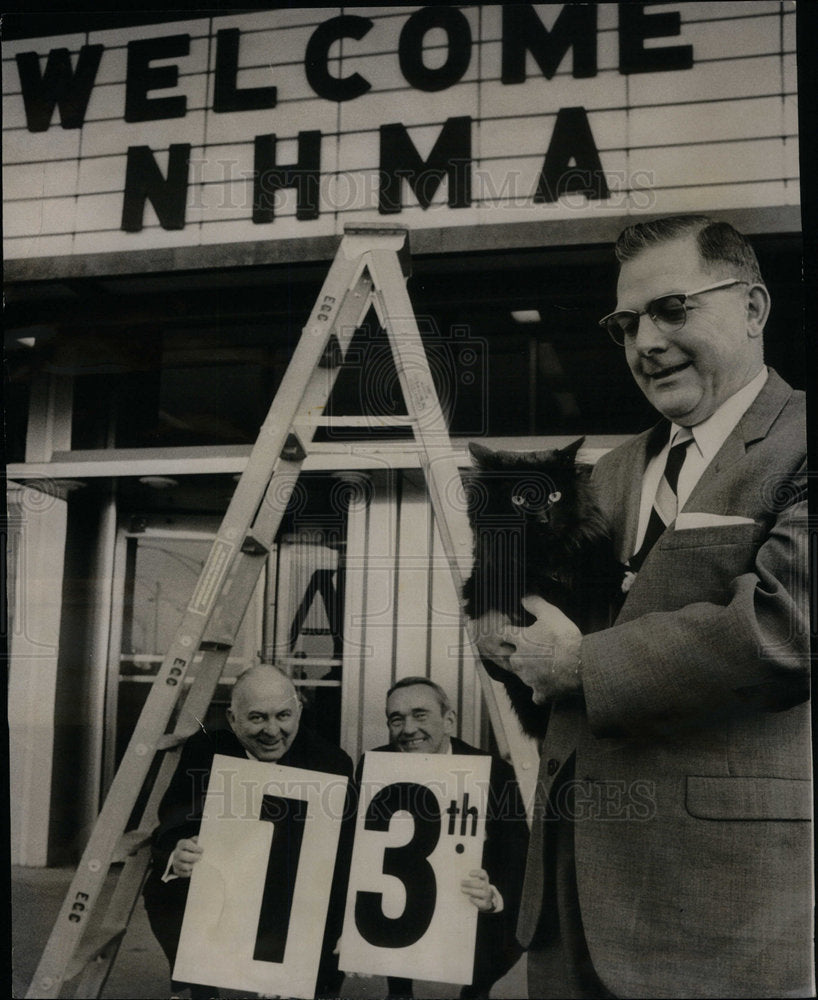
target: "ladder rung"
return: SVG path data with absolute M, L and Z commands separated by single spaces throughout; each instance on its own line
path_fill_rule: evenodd
M 414 422 L 414 418 L 409 415 L 397 415 L 393 416 L 383 415 L 350 415 L 345 416 L 337 416 L 311 417 L 299 422 L 309 426 L 320 427 L 341 428 L 345 427 L 356 428 L 376 428 L 394 426 L 409 426 Z
M 112 858 L 112 863 L 116 863 L 123 862 L 127 857 L 135 854 L 142 848 L 150 844 L 151 840 L 151 832 L 137 829 L 129 831 L 122 835 L 114 851 Z
M 196 730 L 193 730 L 189 733 L 172 733 L 166 734 L 159 738 L 156 743 L 157 750 L 163 750 L 172 749 L 183 744 Z
M 114 929 L 103 927 L 89 935 L 79 946 L 67 967 L 65 978 L 69 980 L 78 975 L 92 961 L 104 953 L 107 948 L 119 942 L 127 931 L 127 924 Z

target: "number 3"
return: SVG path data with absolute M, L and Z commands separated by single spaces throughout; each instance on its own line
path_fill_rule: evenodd
M 429 788 L 412 782 L 398 782 L 381 789 L 370 802 L 365 818 L 364 830 L 388 831 L 392 815 L 399 810 L 407 810 L 415 820 L 412 839 L 403 846 L 384 848 L 383 874 L 395 876 L 403 883 L 406 894 L 406 903 L 402 914 L 395 918 L 386 917 L 382 908 L 383 893 L 368 891 L 358 891 L 355 904 L 355 922 L 361 936 L 374 946 L 393 948 L 407 947 L 421 939 L 430 925 L 436 906 L 436 881 L 434 869 L 427 859 L 437 845 L 441 830 L 440 809 L 437 797 Z

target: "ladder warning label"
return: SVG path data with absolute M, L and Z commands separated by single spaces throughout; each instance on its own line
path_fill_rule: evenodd
M 231 556 L 235 546 L 231 543 L 217 539 L 214 544 L 197 585 L 189 606 L 189 611 L 200 614 L 206 614 L 210 611 L 217 596 Z

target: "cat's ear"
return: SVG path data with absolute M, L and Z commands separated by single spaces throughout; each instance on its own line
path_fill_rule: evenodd
M 468 448 L 473 460 L 478 467 L 483 468 L 487 468 L 491 466 L 496 459 L 496 453 L 490 449 L 476 442 L 468 442 Z
M 585 441 L 584 435 L 576 441 L 562 449 L 557 449 L 557 456 L 562 463 L 571 465 L 575 463 L 577 454 Z

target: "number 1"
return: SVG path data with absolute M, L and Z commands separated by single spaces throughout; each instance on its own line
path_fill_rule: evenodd
M 283 963 L 289 927 L 293 893 L 298 869 L 305 822 L 307 818 L 307 803 L 303 800 L 264 795 L 260 812 L 259 819 L 273 823 L 273 835 L 268 862 L 253 955 L 254 960 L 278 963 Z

